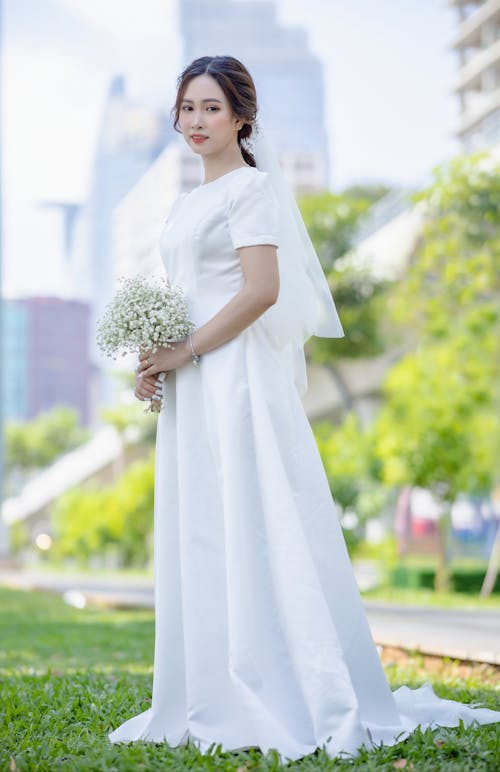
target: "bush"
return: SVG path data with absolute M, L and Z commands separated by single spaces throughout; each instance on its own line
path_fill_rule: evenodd
M 103 557 L 112 553 L 123 567 L 144 567 L 151 557 L 154 501 L 154 455 L 148 461 L 135 461 L 114 485 L 99 488 L 92 486 L 77 488 L 67 492 L 57 501 L 52 514 L 52 524 L 54 536 L 54 544 L 51 556 L 57 559 L 73 558 L 81 565 L 88 565 L 91 558 Z
M 414 589 L 435 589 L 435 567 L 430 565 L 411 565 L 399 564 L 389 572 L 389 583 L 394 587 Z M 458 565 L 450 568 L 451 591 L 469 594 L 479 594 L 486 571 L 486 565 L 460 566 Z M 496 580 L 493 592 L 500 593 L 500 574 Z

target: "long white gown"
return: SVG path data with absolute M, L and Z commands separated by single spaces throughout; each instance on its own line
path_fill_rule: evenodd
M 428 682 L 416 690 L 403 686 L 392 693 L 371 635 L 322 462 L 298 391 L 284 370 L 259 318 L 234 339 L 203 355 L 197 368 L 191 362 L 168 375 L 164 385 L 164 408 L 159 415 L 156 450 L 154 563 L 156 629 L 152 707 L 129 719 L 108 735 L 111 743 L 144 740 L 182 745 L 189 740 L 205 752 L 213 742 L 228 750 L 258 746 L 264 752 L 276 748 L 284 761 L 299 758 L 324 745 L 331 757 L 341 752 L 355 755 L 362 745 L 395 744 L 418 726 L 457 726 L 460 718 L 467 724 L 500 722 L 500 712 L 438 698 Z M 277 243 L 278 206 L 266 172 L 242 166 L 177 198 L 160 236 L 160 249 L 169 280 L 184 287 L 193 321 L 200 327 L 221 309 L 243 285 L 238 247 Z

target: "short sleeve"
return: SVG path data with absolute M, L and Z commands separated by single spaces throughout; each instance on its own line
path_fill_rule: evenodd
M 230 192 L 229 199 L 229 227 L 232 244 L 235 250 L 241 247 L 265 244 L 278 245 L 279 205 L 278 200 L 268 177 L 268 173 L 258 170 L 241 176 Z

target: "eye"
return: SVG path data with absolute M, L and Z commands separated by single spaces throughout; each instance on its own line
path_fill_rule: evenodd
M 188 105 L 184 105 L 182 108 L 182 110 L 189 110 L 192 108 Z
M 211 106 L 207 109 L 217 111 L 221 108 L 219 108 L 215 106 Z

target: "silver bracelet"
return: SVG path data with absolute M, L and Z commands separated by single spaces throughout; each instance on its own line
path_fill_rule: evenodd
M 197 366 L 200 360 L 202 358 L 195 352 L 193 347 L 191 334 L 188 335 L 188 336 L 192 354 L 193 364 Z

